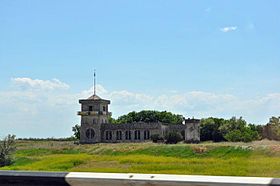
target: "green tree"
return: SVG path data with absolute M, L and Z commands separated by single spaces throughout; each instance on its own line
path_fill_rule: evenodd
M 182 135 L 176 132 L 170 132 L 166 134 L 165 137 L 165 143 L 170 144 L 176 144 L 181 141 L 183 140 L 182 136 L 180 136 Z
M 248 142 L 254 140 L 260 139 L 260 136 L 262 132 L 262 126 L 250 124 L 248 126 L 247 123 L 241 116 L 240 118 L 232 117 L 231 119 L 227 120 L 220 118 L 215 118 L 209 117 L 211 118 L 202 119 L 201 122 L 201 141 L 206 141 L 211 140 L 216 142 L 223 141 L 230 141 L 235 142 L 239 141 Z
M 216 142 L 223 141 L 225 140 L 220 129 L 220 128 L 225 122 L 225 120 L 221 118 L 214 118 L 210 117 L 210 118 L 203 119 L 202 118 L 200 127 L 201 135 L 200 133 L 201 141 L 212 141 Z
M 81 126 L 77 124 L 73 127 L 72 126 L 72 130 L 74 134 L 73 134 L 76 139 L 79 140 L 80 138 L 80 132 Z
M 237 142 L 239 141 L 248 142 L 259 139 L 259 136 L 257 131 L 255 130 L 256 128 L 252 126 L 252 124 L 248 126 L 245 120 L 241 117 L 240 118 L 232 117 L 231 119 L 226 121 L 225 124 L 220 127 L 220 129 L 224 137 L 227 141 Z
M 241 117 L 239 118 L 233 117 L 229 120 L 225 120 L 227 121 L 220 127 L 220 129 L 223 134 L 224 135 L 231 131 L 237 130 L 242 131 L 246 128 L 246 121 Z
M 2 140 L 0 142 L 0 167 L 10 165 L 12 162 L 12 154 L 15 150 L 15 140 L 16 136 L 14 135 L 10 135 L 10 134 Z
M 136 112 L 134 111 L 129 113 L 125 115 L 120 116 L 119 118 L 114 121 L 114 122 L 119 124 L 122 123 L 145 122 L 158 122 L 174 124 L 178 124 L 183 122 L 183 118 L 181 115 L 177 115 L 170 112 L 164 111 L 160 112 L 158 111 L 146 110 L 142 110 L 144 111 Z
M 264 126 L 263 125 L 259 125 L 249 124 L 248 127 L 253 131 L 255 131 L 254 136 L 255 134 L 254 139 L 261 139 L 262 138 L 262 134 Z
M 117 122 L 116 119 L 115 119 L 111 117 L 109 117 L 109 123 L 114 124 L 118 123 Z
M 231 130 L 233 131 L 228 131 L 224 136 L 227 141 L 236 142 L 242 141 L 242 134 L 240 130 Z

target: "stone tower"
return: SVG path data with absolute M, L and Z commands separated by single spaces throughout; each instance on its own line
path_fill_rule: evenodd
M 186 125 L 185 132 L 185 142 L 190 143 L 196 143 L 200 142 L 200 120 L 198 119 L 193 119 L 187 118 L 189 119 L 185 119 L 185 127 Z
M 83 143 L 94 143 L 101 142 L 101 135 L 100 130 L 102 122 L 103 123 L 109 123 L 109 119 L 111 115 L 111 114 L 108 110 L 108 106 L 110 102 L 111 101 L 102 99 L 98 96 L 97 95 L 93 95 L 87 99 L 78 100 L 81 105 L 81 111 L 77 114 L 81 116 L 81 121 L 80 142 Z
M 101 124 L 105 123 L 109 123 L 109 119 L 111 116 L 111 112 L 108 111 L 108 106 L 111 102 L 108 100 L 102 99 L 98 96 L 96 95 L 95 84 L 95 72 L 94 75 L 94 94 L 90 97 L 87 99 L 82 99 L 78 101 L 81 105 L 81 109 L 78 113 L 81 117 L 80 141 L 80 143 L 96 143 L 101 142 Z

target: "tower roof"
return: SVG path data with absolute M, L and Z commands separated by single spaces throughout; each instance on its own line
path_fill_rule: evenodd
M 95 94 L 93 94 L 93 95 L 86 99 L 81 99 L 80 98 L 79 103 L 94 103 L 92 102 L 99 103 L 97 102 L 101 103 L 105 103 L 110 104 L 110 100 L 103 99 L 97 95 Z
M 94 94 L 94 95 L 91 96 L 87 99 L 94 100 L 102 100 L 100 97 Z

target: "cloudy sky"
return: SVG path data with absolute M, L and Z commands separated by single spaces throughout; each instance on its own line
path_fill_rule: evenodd
M 47 1 L 33 0 L 1 0 L 0 6 L 0 138 L 11 132 L 19 137 L 66 137 L 72 134 L 71 127 L 80 122 L 76 113 L 79 109 L 78 99 L 89 97 L 92 93 L 92 78 L 93 68 L 97 68 L 98 95 L 112 102 L 110 107 L 114 118 L 133 110 L 138 111 L 146 109 L 171 111 L 189 117 L 203 118 L 208 116 L 229 118 L 233 116 L 242 116 L 250 123 L 265 124 L 271 116 L 280 116 L 280 12 L 280 1 L 235 0 L 229 1 L 205 1 L 123 0 L 100 0 L 62 1 L 51 0 Z

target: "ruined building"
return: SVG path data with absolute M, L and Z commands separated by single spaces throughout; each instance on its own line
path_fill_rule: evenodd
M 87 99 L 82 99 L 78 101 L 81 105 L 81 109 L 78 113 L 81 117 L 80 143 L 104 143 L 127 142 L 139 142 L 150 141 L 153 134 L 158 134 L 163 137 L 169 132 L 176 132 L 181 134 L 184 138 L 185 142 L 200 142 L 200 120 L 196 119 L 184 119 L 184 123 L 175 124 L 161 123 L 160 122 L 154 123 L 149 123 L 141 122 L 133 123 L 113 124 L 109 123 L 109 119 L 112 113 L 110 112 L 108 107 L 111 101 L 103 99 L 96 95 L 95 84 L 95 77 L 94 79 L 94 94 Z

